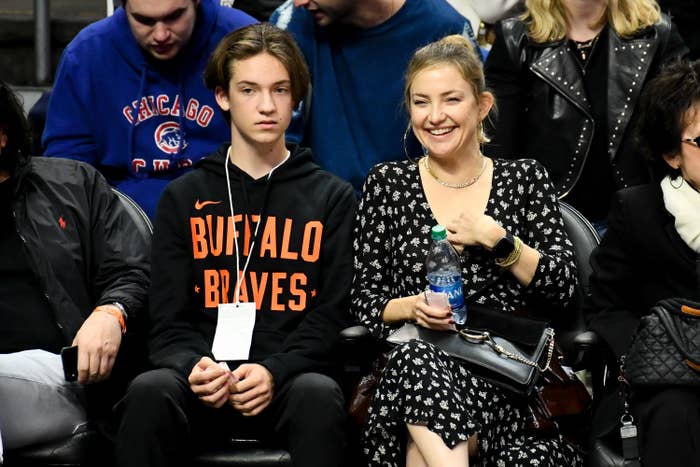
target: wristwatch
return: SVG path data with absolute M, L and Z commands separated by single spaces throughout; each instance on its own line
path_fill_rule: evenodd
M 500 259 L 505 259 L 514 251 L 515 247 L 515 241 L 513 235 L 507 232 L 506 232 L 505 236 L 502 237 L 494 246 L 492 251 L 495 258 Z
M 128 320 L 128 315 L 124 306 L 119 302 L 116 301 L 111 303 L 111 305 L 113 305 L 117 308 L 118 308 L 123 317 L 125 322 Z

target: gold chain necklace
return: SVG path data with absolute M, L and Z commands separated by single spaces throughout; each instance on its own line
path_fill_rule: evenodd
M 578 42 L 580 41 L 573 41 L 576 46 L 577 50 L 581 57 L 582 62 L 586 63 L 589 53 L 592 53 L 598 40 L 600 34 L 599 32 L 596 36 L 586 41 Z
M 467 187 L 472 185 L 478 181 L 481 176 L 484 172 L 486 167 L 486 157 L 482 156 L 482 164 L 479 173 L 475 176 L 469 179 L 464 182 L 457 184 L 453 184 L 442 180 L 435 175 L 431 169 L 429 163 L 429 156 L 426 156 L 423 158 L 424 166 L 428 173 L 434 178 L 436 182 L 446 187 L 454 189 L 459 189 Z

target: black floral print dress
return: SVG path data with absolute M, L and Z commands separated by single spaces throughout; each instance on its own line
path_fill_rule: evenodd
M 478 432 L 479 457 L 477 463 L 484 466 L 578 466 L 583 464 L 577 452 L 560 437 L 539 438 L 525 430 L 530 416 L 524 400 L 471 374 L 466 367 L 429 344 L 413 341 L 392 351 L 378 387 L 363 434 L 363 448 L 369 466 L 399 466 L 405 462 L 406 423 L 425 425 L 440 436 L 450 448 Z M 492 187 L 485 213 L 539 252 L 541 257 L 533 279 L 528 287 L 521 286 L 510 273 L 498 267 L 490 253 L 479 247 L 467 247 L 461 257 L 463 286 L 466 302 L 486 304 L 507 313 L 534 301 L 563 309 L 575 293 L 576 275 L 572 246 L 565 234 L 555 195 L 544 168 L 534 160 L 494 160 Z M 352 293 L 352 310 L 355 317 L 378 337 L 384 338 L 396 328 L 383 323 L 380 317 L 389 299 L 418 294 L 428 286 L 424 264 L 430 241 L 430 229 L 436 222 L 423 191 L 418 166 L 414 162 L 404 161 L 381 164 L 372 169 L 365 183 L 355 234 L 355 275 Z

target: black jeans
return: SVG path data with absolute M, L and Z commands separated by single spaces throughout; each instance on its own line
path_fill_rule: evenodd
M 343 465 L 346 448 L 346 416 L 342 391 L 333 379 L 317 373 L 306 373 L 298 375 L 276 390 L 271 404 L 260 414 L 254 417 L 244 417 L 227 404 L 219 409 L 206 407 L 192 392 L 185 377 L 170 369 L 158 369 L 141 374 L 131 383 L 125 396 L 115 407 L 120 418 L 115 457 L 117 467 L 186 466 L 191 455 L 210 444 L 222 443 L 232 436 L 252 436 L 285 448 L 290 452 L 293 465 L 301 467 L 330 467 Z

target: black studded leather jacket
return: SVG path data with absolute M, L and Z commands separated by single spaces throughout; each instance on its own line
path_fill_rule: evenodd
M 548 170 L 559 197 L 565 197 L 575 185 L 581 174 L 591 146 L 595 124 L 588 98 L 584 87 L 582 69 L 567 40 L 537 44 L 529 39 L 526 24 L 518 18 L 510 18 L 499 23 L 496 29 L 496 39 L 485 66 L 487 86 L 496 94 L 498 113 L 490 129 L 492 141 L 486 149 L 487 154 L 497 157 L 511 158 L 531 157 L 541 162 Z M 607 120 L 608 138 L 607 151 L 617 189 L 647 182 L 650 174 L 631 144 L 629 127 L 637 99 L 645 82 L 656 73 L 663 62 L 687 54 L 688 50 L 667 16 L 663 15 L 661 22 L 628 38 L 620 37 L 609 27 L 607 44 L 598 44 L 607 48 L 608 71 L 607 86 Z

